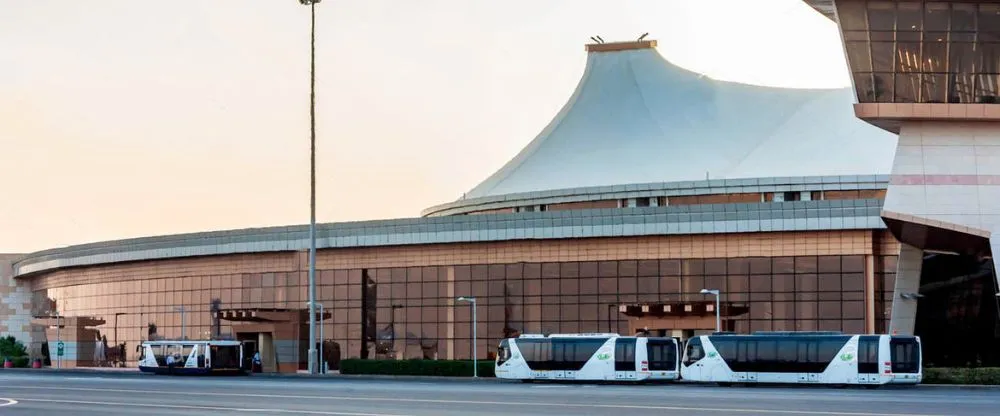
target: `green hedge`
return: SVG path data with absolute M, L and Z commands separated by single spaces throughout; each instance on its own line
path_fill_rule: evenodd
M 953 384 L 976 385 L 1000 385 L 1000 368 L 992 367 L 983 367 L 979 368 L 924 368 L 923 384 Z
M 377 360 L 355 359 L 345 359 L 340 362 L 340 373 L 358 375 L 397 375 L 420 376 L 465 377 L 471 377 L 473 373 L 473 361 L 443 360 Z M 494 362 L 487 360 L 479 360 L 478 377 L 494 377 Z

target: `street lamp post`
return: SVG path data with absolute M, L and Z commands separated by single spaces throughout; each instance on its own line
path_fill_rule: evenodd
M 721 332 L 720 306 L 720 291 L 713 289 L 703 289 L 699 292 L 702 294 L 711 294 L 715 296 L 715 301 L 716 323 L 716 332 Z
M 57 369 L 61 368 L 62 354 L 59 353 L 58 347 L 61 343 L 61 318 L 57 309 L 55 312 L 57 331 Z M 50 349 L 50 358 L 51 356 L 51 347 Z
M 115 316 L 115 321 L 114 326 L 115 324 L 114 331 L 114 341 L 115 345 L 118 345 L 117 333 L 118 325 L 118 317 L 122 315 L 126 315 L 126 313 L 122 312 L 116 312 L 114 316 Z
M 473 362 L 474 366 L 473 371 L 473 379 L 478 377 L 477 335 L 476 301 L 476 297 L 467 297 L 463 296 L 456 299 L 461 302 L 469 302 L 472 310 L 472 320 L 473 352 Z
M 322 321 L 324 320 L 324 305 L 321 303 L 315 303 L 315 305 L 319 307 L 320 320 L 319 329 L 319 336 L 320 342 L 318 353 L 319 351 L 319 357 L 318 364 L 320 369 L 320 373 L 325 374 L 327 369 L 323 352 L 324 350 L 323 341 L 324 343 L 324 330 Z M 310 308 L 310 310 L 314 310 L 314 308 Z M 312 306 L 312 303 L 309 304 Z
M 392 339 L 391 344 L 392 353 L 394 356 L 397 354 L 395 340 L 396 342 L 395 310 L 405 307 L 401 304 L 392 304 L 391 308 L 390 327 L 392 331 L 391 335 Z M 403 346 L 405 355 L 406 343 L 406 336 L 404 331 L 404 343 Z M 405 332 L 405 320 L 404 322 L 404 330 Z M 405 319 L 405 313 L 404 316 Z
M 309 336 L 308 365 L 310 374 L 316 374 L 316 328 L 315 309 L 316 293 L 315 270 L 316 246 L 316 163 L 315 150 L 316 146 L 315 119 L 315 5 L 322 0 L 299 0 L 300 4 L 310 7 L 311 22 L 310 29 L 310 216 L 309 237 L 310 243 L 308 280 L 309 318 Z
M 175 310 L 180 312 L 181 314 L 181 340 L 185 340 L 186 338 L 186 313 L 185 315 L 186 310 L 184 306 L 179 306 L 181 307 L 176 307 Z

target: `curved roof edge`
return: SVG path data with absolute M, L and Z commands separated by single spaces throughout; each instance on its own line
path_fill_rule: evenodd
M 880 214 L 883 201 L 878 199 L 858 199 L 759 203 L 743 203 L 587 210 L 443 217 L 377 221 L 358 223 L 319 224 L 317 228 L 317 247 L 321 249 L 375 247 L 552 239 L 626 237 L 704 234 L 844 230 L 885 229 Z M 26 277 L 65 268 L 119 263 L 234 254 L 303 251 L 309 248 L 308 225 L 182 234 L 86 244 L 28 254 L 13 264 L 14 277 Z
M 479 211 L 512 208 L 519 206 L 661 196 L 679 196 L 753 192 L 771 192 L 825 190 L 885 189 L 889 180 L 889 175 L 844 175 L 835 176 L 777 177 L 646 183 L 560 189 L 462 199 L 430 207 L 421 211 L 422 217 L 432 217 L 458 215 Z

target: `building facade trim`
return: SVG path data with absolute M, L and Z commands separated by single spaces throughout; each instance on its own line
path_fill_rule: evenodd
M 422 211 L 421 215 L 427 217 L 458 215 L 481 211 L 510 208 L 521 206 L 651 197 L 690 196 L 720 194 L 810 191 L 866 190 L 883 190 L 887 188 L 890 179 L 889 175 L 845 175 L 838 176 L 783 177 L 711 180 L 633 184 L 623 185 L 573 188 L 520 193 L 464 199 L 431 207 Z
M 521 240 L 704 234 L 831 230 L 885 229 L 881 217 L 882 200 L 876 199 L 808 201 L 701 205 L 560 211 L 508 214 L 495 214 L 324 224 L 317 226 L 317 248 L 340 248 Z M 309 246 L 307 226 L 291 226 L 160 236 L 79 245 L 29 254 L 14 264 L 14 274 L 19 277 L 62 268 L 169 258 L 303 250 Z

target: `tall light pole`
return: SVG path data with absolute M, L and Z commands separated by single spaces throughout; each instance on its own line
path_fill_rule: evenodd
M 115 324 L 114 332 L 114 336 L 115 340 L 114 340 L 116 347 L 118 344 L 117 334 L 118 324 L 118 320 L 119 316 L 125 315 L 128 313 L 122 312 L 117 312 L 113 315 L 115 316 L 115 321 L 114 326 Z
M 315 121 L 315 5 L 322 0 L 299 0 L 300 4 L 310 7 L 311 22 L 310 29 L 310 218 L 309 235 L 310 243 L 308 281 L 309 317 L 309 334 L 308 365 L 310 374 L 315 374 L 317 369 L 316 344 L 316 313 L 315 309 L 316 293 L 315 270 L 316 246 L 316 163 L 315 150 L 316 146 Z
M 473 358 L 473 362 L 474 366 L 473 371 L 473 378 L 478 378 L 477 339 L 477 329 L 476 306 L 476 297 L 465 297 L 463 296 L 456 299 L 461 302 L 469 302 L 472 310 L 472 316 Z
M 57 331 L 57 369 L 61 368 L 62 355 L 59 350 L 59 345 L 62 343 L 61 338 L 61 318 L 57 309 L 55 312 Z M 50 349 L 50 358 L 51 356 L 51 347 Z
M 319 347 L 319 359 L 320 373 L 325 374 L 327 370 L 325 360 L 324 352 L 324 348 L 323 344 L 325 339 L 324 336 L 324 326 L 322 321 L 325 320 L 325 316 L 324 307 L 322 303 L 316 303 L 319 307 L 320 320 L 319 329 L 319 340 L 320 338 Z M 309 304 L 312 306 L 312 303 Z
M 720 291 L 713 289 L 703 289 L 699 292 L 702 294 L 711 294 L 715 296 L 715 301 L 716 323 L 716 332 L 721 332 L 720 306 Z
M 176 307 L 175 310 L 180 312 L 181 314 L 181 340 L 186 340 L 186 315 L 185 317 L 186 310 L 184 306 L 179 306 L 181 307 Z

